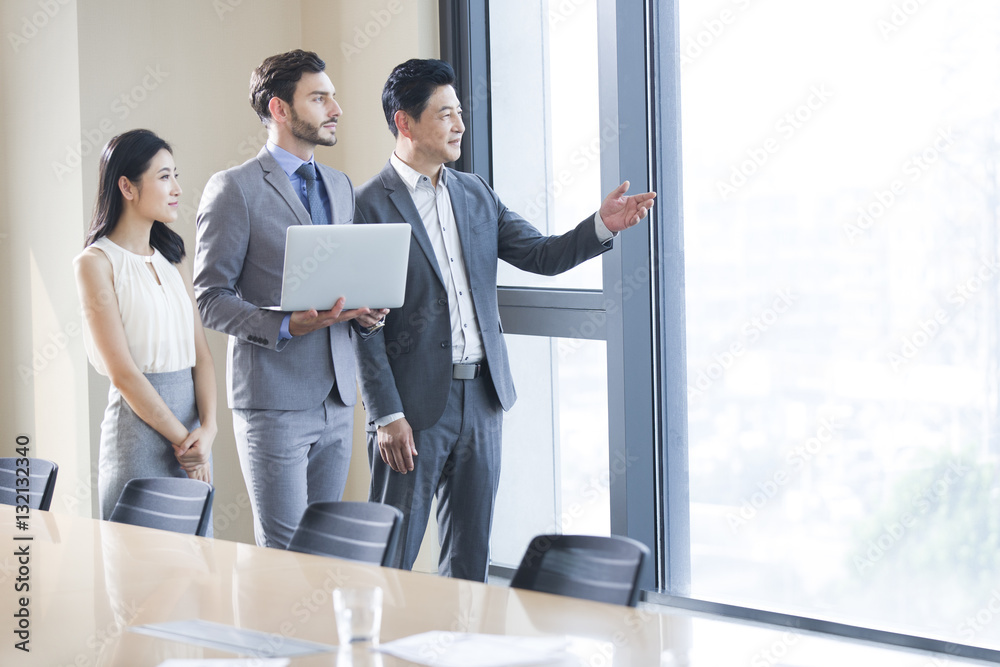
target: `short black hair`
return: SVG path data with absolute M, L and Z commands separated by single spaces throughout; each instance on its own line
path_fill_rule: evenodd
M 384 86 L 382 96 L 383 108 L 389 128 L 394 136 L 398 136 L 398 129 L 395 122 L 395 112 L 402 110 L 415 119 L 419 119 L 426 107 L 431 96 L 438 87 L 445 85 L 455 86 L 456 77 L 452 66 L 445 61 L 433 59 L 410 59 L 394 68 Z
M 304 72 L 317 73 L 325 71 L 326 64 L 316 53 L 299 49 L 266 58 L 251 74 L 250 83 L 250 104 L 264 125 L 272 118 L 268 105 L 272 97 L 276 97 L 292 105 L 296 87 Z

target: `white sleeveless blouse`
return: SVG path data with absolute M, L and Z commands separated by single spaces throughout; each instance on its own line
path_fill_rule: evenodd
M 116 245 L 105 236 L 91 244 L 105 253 L 113 266 L 113 284 L 131 356 L 142 373 L 155 373 L 176 371 L 195 366 L 195 356 L 193 304 L 177 267 L 171 263 L 156 249 L 151 257 L 138 255 Z M 84 320 L 84 342 L 90 362 L 100 374 L 108 376 L 107 369 L 94 343 L 92 335 Z M 151 263 L 156 276 L 148 267 Z

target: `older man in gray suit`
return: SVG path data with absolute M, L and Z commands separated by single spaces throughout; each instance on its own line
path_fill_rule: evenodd
M 198 211 L 194 286 L 201 316 L 207 326 L 228 334 L 227 389 L 241 465 L 251 499 L 257 544 L 285 548 L 308 503 L 341 499 L 350 459 L 356 389 L 354 356 L 349 339 L 378 323 L 386 311 L 343 310 L 343 298 L 331 310 L 284 313 L 265 309 L 279 302 L 287 227 L 302 224 L 351 224 L 354 211 L 354 193 L 347 175 L 314 161 L 315 146 L 336 144 L 336 124 L 342 112 L 323 62 L 316 54 L 300 50 L 269 57 L 251 74 L 250 102 L 268 131 L 268 142 L 258 155 L 242 165 L 213 175 L 206 186 Z
M 441 575 L 485 581 L 489 557 L 489 539 L 500 468 L 502 411 L 513 406 L 515 395 L 498 314 L 496 274 L 498 257 L 526 271 L 549 275 L 559 273 L 609 249 L 615 233 L 639 222 L 651 207 L 656 193 L 626 196 L 627 182 L 606 197 L 599 211 L 562 236 L 548 237 L 506 207 L 480 177 L 447 169 L 443 164 L 458 159 L 464 127 L 451 66 L 439 60 L 410 60 L 394 69 L 383 90 L 383 106 L 390 129 L 396 137 L 395 150 L 384 170 L 358 189 L 355 221 L 373 223 L 406 220 L 413 228 L 404 306 L 388 314 L 382 334 L 355 340 L 362 393 L 368 417 L 368 443 L 372 477 L 370 498 L 398 506 L 405 514 L 401 543 L 401 566 L 412 568 L 428 520 L 431 499 L 437 494 Z

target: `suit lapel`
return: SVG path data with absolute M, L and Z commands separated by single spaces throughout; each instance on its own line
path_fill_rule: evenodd
M 264 180 L 274 188 L 293 212 L 299 224 L 311 225 L 311 219 L 294 191 L 287 175 L 270 153 L 265 145 L 258 154 L 257 159 L 264 173 Z
M 387 194 L 388 199 L 392 202 L 403 220 L 411 225 L 413 237 L 425 255 L 438 280 L 444 285 L 444 283 L 433 247 L 422 220 L 414 205 L 408 189 L 399 176 L 393 166 L 389 162 L 381 173 L 381 180 Z
M 456 176 L 456 172 L 448 169 L 448 178 L 447 185 L 462 249 L 463 256 L 466 273 L 470 288 L 470 297 L 480 325 L 489 319 L 484 319 L 480 311 L 480 299 L 475 295 L 480 291 L 476 289 L 483 276 L 489 274 L 478 269 L 477 262 L 483 253 L 474 252 L 476 241 L 471 231 L 474 223 L 469 214 L 469 198 L 464 183 Z M 493 256 L 492 261 L 497 261 Z
M 448 176 L 447 185 L 462 249 L 464 261 L 471 285 L 472 277 L 477 274 L 471 266 L 475 256 L 472 251 L 472 235 L 470 230 L 471 226 L 468 213 L 468 202 L 464 186 L 460 180 L 455 176 L 455 172 L 448 170 Z

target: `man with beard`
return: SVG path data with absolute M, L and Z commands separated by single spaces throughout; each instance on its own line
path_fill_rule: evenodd
M 285 549 L 308 503 L 341 500 L 351 454 L 356 383 L 351 337 L 376 330 L 387 311 L 345 310 L 342 298 L 328 311 L 277 312 L 266 308 L 279 303 L 287 227 L 300 224 L 349 224 L 353 222 L 354 192 L 347 175 L 314 161 L 315 146 L 336 144 L 336 124 L 342 112 L 324 62 L 315 53 L 298 50 L 266 58 L 250 77 L 250 103 L 269 133 L 267 142 L 256 157 L 239 166 L 213 175 L 206 186 L 198 209 L 194 286 L 204 325 L 229 335 L 227 362 L 227 395 L 233 418 L 239 456 L 253 511 L 256 543 Z

